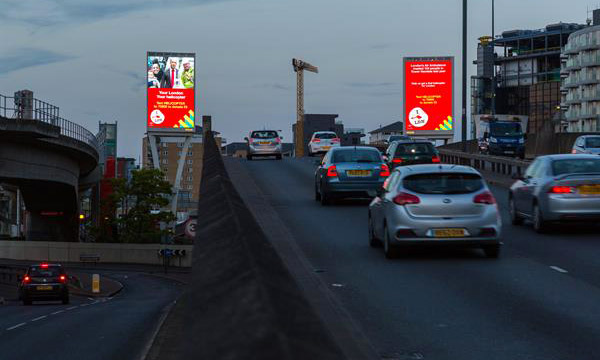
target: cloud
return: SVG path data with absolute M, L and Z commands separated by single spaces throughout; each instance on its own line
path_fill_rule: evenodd
M 214 3 L 233 0 L 105 0 L 91 5 L 89 1 L 79 0 L 0 0 L 0 21 L 23 23 L 40 27 L 88 22 L 113 17 L 120 17 L 136 11 L 153 10 L 169 8 L 175 8 Z
M 5 74 L 31 67 L 66 61 L 74 58 L 73 56 L 57 53 L 49 50 L 37 48 L 20 48 L 14 50 L 5 52 L 7 55 L 0 57 L 0 74 Z
M 390 43 L 381 43 L 377 44 L 373 44 L 368 47 L 371 49 L 376 50 L 380 50 L 385 49 L 391 47 L 392 44 Z
M 396 85 L 396 83 L 390 82 L 353 82 L 349 83 L 346 83 L 347 86 L 355 88 L 371 88 L 384 87 L 388 87 Z
M 280 83 L 264 83 L 262 84 L 261 84 L 253 86 L 255 88 L 264 88 L 280 90 L 284 90 L 288 91 L 291 90 L 291 87 Z

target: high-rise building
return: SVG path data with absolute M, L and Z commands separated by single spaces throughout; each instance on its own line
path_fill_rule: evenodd
M 563 57 L 562 74 L 564 78 L 561 89 L 563 95 L 561 107 L 565 110 L 561 125 L 562 129 L 568 132 L 591 132 L 600 131 L 600 10 L 594 10 L 594 21 L 593 26 L 580 30 L 571 34 L 566 45 L 563 50 Z
M 98 143 L 99 159 L 99 165 L 101 169 L 103 174 L 105 173 L 105 165 L 108 158 L 116 159 L 117 155 L 117 122 L 113 123 L 105 123 L 99 122 L 99 131 L 97 135 L 96 135 Z

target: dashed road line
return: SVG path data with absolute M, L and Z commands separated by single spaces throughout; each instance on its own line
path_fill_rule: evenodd
M 6 329 L 8 331 L 13 330 L 22 326 L 26 325 L 26 323 L 22 323 L 18 324 L 14 326 L 10 327 Z
M 80 307 L 83 307 L 91 305 L 90 303 L 83 303 L 85 304 L 81 304 Z
M 56 315 L 61 313 L 65 311 L 63 310 L 58 310 L 60 311 L 56 311 L 50 314 L 51 315 Z
M 568 271 L 557 266 L 550 266 L 550 268 L 558 272 L 563 273 L 568 273 Z
M 72 310 L 77 308 L 77 306 L 72 306 L 66 309 L 67 310 Z
M 31 320 L 31 322 L 33 322 L 41 320 L 47 317 L 47 315 L 43 315 Z

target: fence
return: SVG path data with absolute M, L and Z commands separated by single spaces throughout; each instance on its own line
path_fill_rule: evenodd
M 531 162 L 527 160 L 521 160 L 513 158 L 486 155 L 470 153 L 465 153 L 460 151 L 447 149 L 438 149 L 442 162 L 452 164 L 465 165 L 473 167 L 483 172 L 492 173 L 497 176 L 502 178 L 511 179 L 513 175 L 522 175 Z
M 0 116 L 9 119 L 17 119 L 36 120 L 59 127 L 62 135 L 85 143 L 97 150 L 97 140 L 94 134 L 80 125 L 67 120 L 59 116 L 59 108 L 46 102 L 30 97 L 25 96 L 9 97 L 0 94 Z

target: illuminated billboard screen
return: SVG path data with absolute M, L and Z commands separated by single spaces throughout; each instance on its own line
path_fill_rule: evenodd
M 195 125 L 195 53 L 147 52 L 147 131 L 194 131 Z
M 453 65 L 454 61 L 453 57 L 413 57 L 404 59 L 404 95 L 403 118 L 405 134 L 411 136 L 426 136 L 430 138 L 451 138 L 453 134 Z

